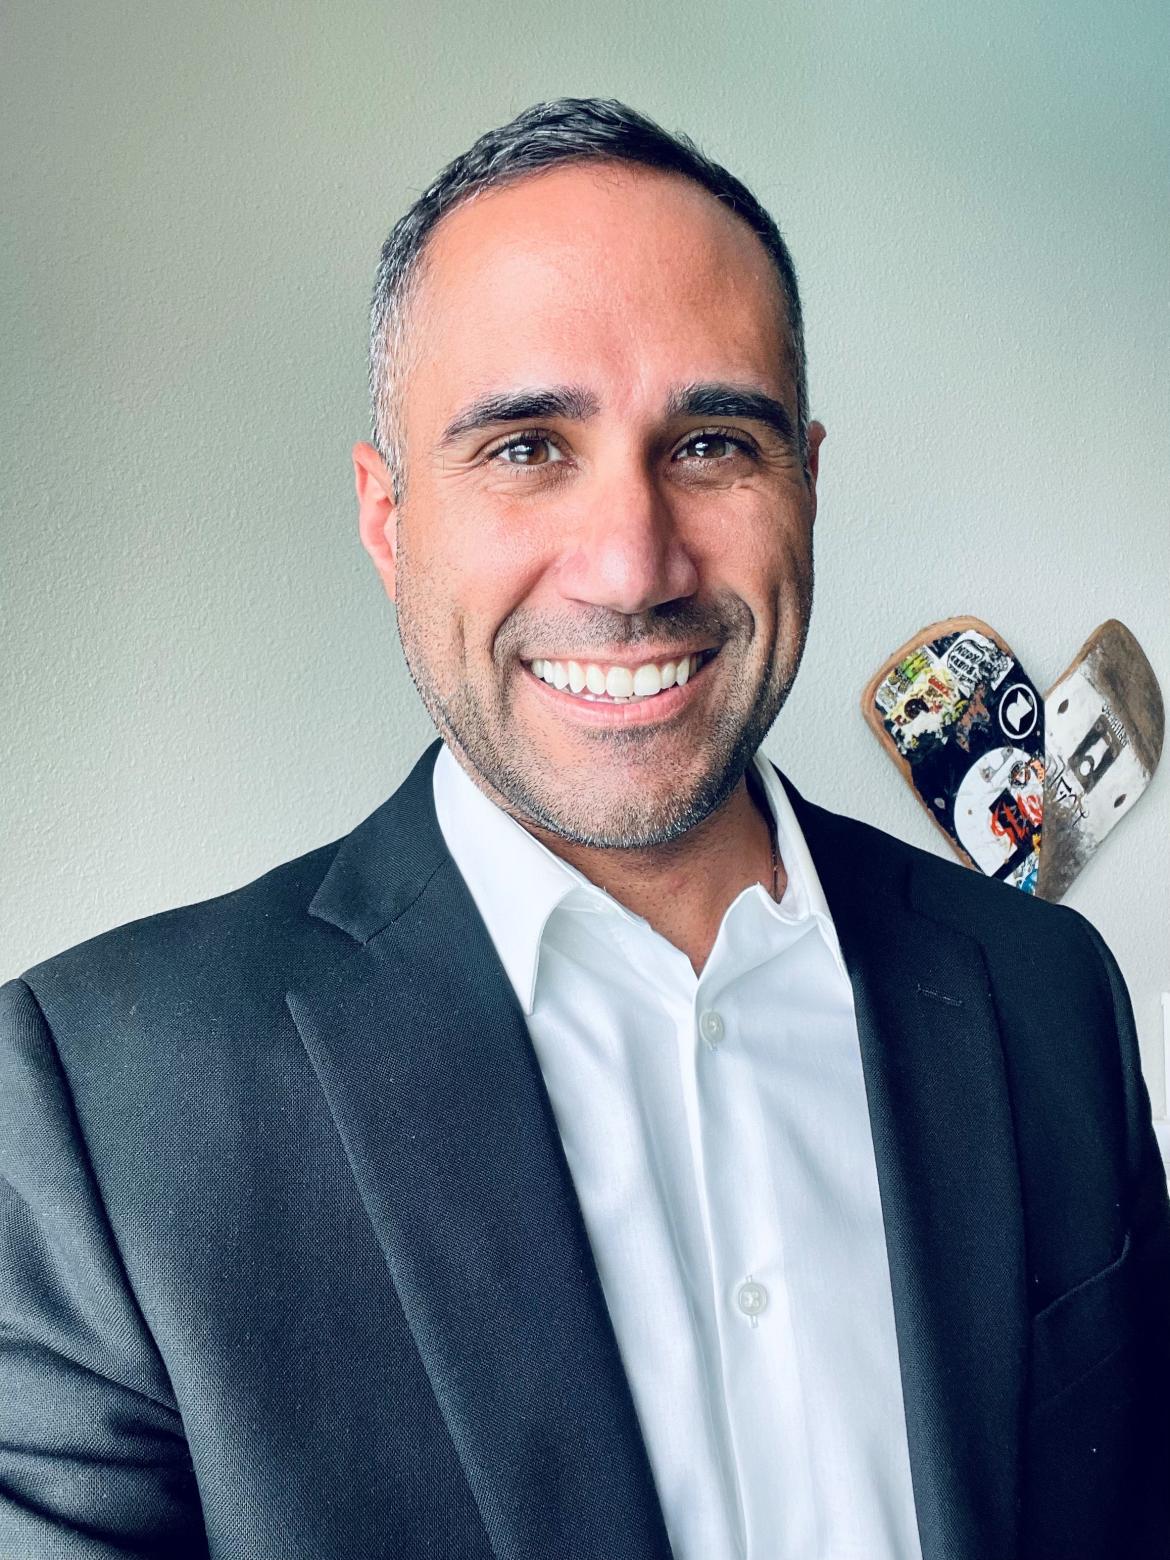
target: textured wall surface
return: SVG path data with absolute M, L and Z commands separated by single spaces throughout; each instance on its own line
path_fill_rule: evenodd
M 358 0 L 272 3 L 8 0 L 3 25 L 0 157 L 3 161 L 3 494 L 0 976 L 119 921 L 228 888 L 354 824 L 394 786 L 431 733 L 402 666 L 390 611 L 357 543 L 347 447 L 364 432 L 364 313 L 376 252 L 390 222 L 439 167 L 483 129 L 538 98 L 578 92 L 619 96 L 692 135 L 756 187 L 788 235 L 805 286 L 814 409 L 825 422 L 818 597 L 805 668 L 768 745 L 806 793 L 934 850 L 944 849 L 860 718 L 857 695 L 876 662 L 927 620 L 972 611 L 998 626 L 1042 685 L 1056 678 L 1093 626 L 1114 614 L 1132 626 L 1170 691 L 1170 343 L 1166 257 L 1170 252 L 1170 9 L 1160 0 L 1126 4 L 832 0 L 751 0 L 720 12 L 692 1 L 543 7 Z M 1114 946 L 1134 995 L 1155 1106 L 1162 1104 L 1159 991 L 1170 990 L 1170 774 L 1164 773 L 1068 896 Z

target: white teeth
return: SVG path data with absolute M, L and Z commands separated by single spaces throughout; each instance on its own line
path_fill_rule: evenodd
M 593 663 L 583 663 L 573 660 L 565 662 L 537 658 L 528 664 L 533 674 L 558 690 L 568 689 L 572 694 L 598 698 L 605 696 L 617 700 L 651 697 L 674 686 L 684 686 L 701 662 L 701 654 L 686 656 L 659 664 L 645 663 L 633 669 L 613 665 L 606 670 Z

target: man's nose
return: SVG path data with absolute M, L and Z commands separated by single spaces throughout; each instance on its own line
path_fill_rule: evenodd
M 574 546 L 566 554 L 558 572 L 560 589 L 566 597 L 627 615 L 644 612 L 665 602 L 692 595 L 698 587 L 699 574 L 668 497 L 651 471 L 626 469 L 608 480 L 596 482 L 584 500 Z

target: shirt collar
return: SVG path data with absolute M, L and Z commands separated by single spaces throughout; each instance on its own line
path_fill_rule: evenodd
M 532 1014 L 540 947 L 547 921 L 560 904 L 575 891 L 599 897 L 626 916 L 630 913 L 567 862 L 563 861 L 482 792 L 444 744 L 434 766 L 433 786 L 438 822 L 449 850 L 477 906 L 525 1015 Z
M 437 817 L 444 839 L 478 909 L 525 1016 L 533 1014 L 541 942 L 550 917 L 571 896 L 581 904 L 637 922 L 639 918 L 543 844 L 482 792 L 444 744 L 434 766 L 433 786 Z M 772 911 L 785 920 L 815 919 L 842 973 L 846 972 L 828 905 L 800 827 L 776 769 L 760 751 L 753 762 L 775 821 L 778 847 L 788 882 L 780 903 L 767 899 Z
M 778 852 L 785 869 L 787 884 L 779 904 L 769 897 L 767 903 L 773 912 L 785 918 L 800 920 L 811 917 L 817 924 L 840 972 L 847 979 L 847 972 L 829 905 L 796 814 L 776 768 L 760 749 L 756 754 L 753 762 L 774 819 Z

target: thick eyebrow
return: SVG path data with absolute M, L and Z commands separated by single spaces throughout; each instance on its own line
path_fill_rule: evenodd
M 561 386 L 524 388 L 481 396 L 460 410 L 444 429 L 437 447 L 446 449 L 468 434 L 503 424 L 551 419 L 586 420 L 599 412 L 598 397 L 580 386 Z M 692 383 L 674 390 L 667 399 L 667 417 L 721 417 L 754 421 L 770 428 L 781 440 L 795 446 L 796 440 L 791 416 L 783 403 L 755 388 L 727 383 Z
M 555 418 L 583 420 L 596 414 L 599 409 L 597 398 L 585 389 L 572 386 L 554 386 L 545 388 L 531 388 L 482 396 L 462 408 L 445 428 L 439 440 L 439 448 L 448 447 L 469 433 L 505 423 L 526 422 Z
M 742 419 L 764 424 L 782 440 L 794 446 L 796 441 L 792 418 L 783 403 L 756 389 L 724 383 L 697 383 L 685 386 L 672 393 L 668 401 L 668 415 L 672 417 L 716 417 Z

